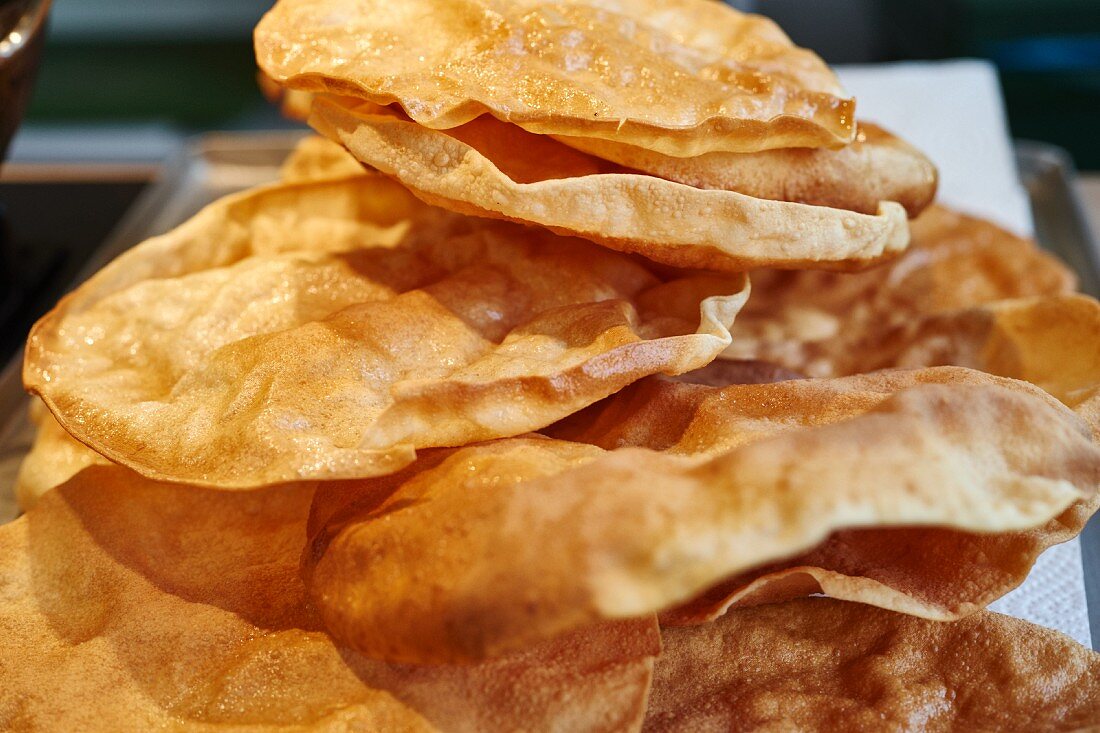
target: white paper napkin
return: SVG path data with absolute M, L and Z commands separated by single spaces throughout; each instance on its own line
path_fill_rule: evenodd
M 1019 183 L 999 84 L 994 66 L 987 62 L 976 60 L 948 61 L 841 67 L 838 72 L 848 92 L 856 97 L 857 117 L 879 123 L 918 147 L 934 161 L 940 171 L 939 200 L 955 208 L 993 220 L 1018 233 L 1029 234 L 1033 231 L 1028 196 Z
M 857 117 L 882 124 L 918 147 L 937 164 L 940 174 L 940 200 L 953 207 L 997 221 L 1006 228 L 1023 233 L 1033 232 L 1028 196 L 1019 184 L 996 69 L 981 60 L 944 61 L 839 68 L 839 74 L 847 90 L 857 98 Z M 1050 549 L 1040 557 L 1028 578 L 1020 587 L 992 605 L 991 609 L 1062 631 L 1086 646 L 1091 645 L 1080 548 L 1077 540 Z

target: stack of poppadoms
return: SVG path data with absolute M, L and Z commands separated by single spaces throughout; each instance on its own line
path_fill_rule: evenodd
M 1100 499 L 1100 303 L 1075 293 L 1067 269 L 1032 245 L 987 223 L 932 206 L 936 169 L 915 149 L 858 117 L 828 67 L 766 20 L 706 0 L 281 0 L 256 29 L 257 56 L 264 75 L 310 108 L 310 123 L 328 139 L 307 139 L 287 164 L 283 182 L 218 200 L 187 223 L 124 254 L 59 303 L 30 334 L 24 380 L 38 397 L 39 436 L 19 479 L 26 516 L 0 529 L 0 727 L 10 730 L 476 731 L 1077 730 L 1100 724 L 1100 656 L 1057 633 L 982 609 L 1022 582 L 1040 552 L 1078 534 Z

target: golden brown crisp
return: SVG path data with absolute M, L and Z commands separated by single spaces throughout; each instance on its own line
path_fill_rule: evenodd
M 312 135 L 302 139 L 281 166 L 280 175 L 281 180 L 287 183 L 301 183 L 365 175 L 369 175 L 368 171 L 341 146 L 320 136 Z
M 402 0 L 282 0 L 262 19 L 255 32 L 256 57 L 261 69 L 277 83 L 298 90 L 349 95 L 385 105 L 397 102 L 418 124 L 435 129 L 451 129 L 485 113 L 537 133 L 610 138 L 670 155 L 691 156 L 713 150 L 744 152 L 787 147 L 835 147 L 851 141 L 855 133 L 854 101 L 845 97 L 833 73 L 814 53 L 795 47 L 773 21 L 706 0 Z
M 810 376 L 832 376 L 859 373 L 890 366 L 925 366 L 954 361 L 898 361 L 897 350 L 910 333 L 921 330 L 926 319 L 954 318 L 953 313 L 1003 300 L 1068 294 L 1074 290 L 1075 279 L 1066 267 L 1031 241 L 1016 236 L 990 223 L 937 206 L 930 209 L 912 223 L 913 245 L 893 262 L 858 273 L 790 272 L 763 270 L 752 272 L 753 292 L 733 330 L 734 341 L 726 357 L 769 361 Z
M 910 240 L 905 210 L 895 202 L 881 201 L 870 215 L 826 207 L 757 198 L 733 191 L 704 189 L 629 170 L 487 116 L 443 132 L 414 123 L 397 110 L 368 103 L 353 104 L 346 99 L 320 98 L 313 103 L 310 124 L 322 134 L 346 146 L 358 160 L 400 181 L 425 201 L 465 214 L 518 221 L 588 238 L 613 249 L 640 254 L 650 259 L 675 266 L 722 270 L 769 266 L 787 268 L 856 269 L 903 251 Z
M 911 217 L 915 217 L 931 204 L 936 192 L 938 173 L 931 161 L 911 145 L 873 124 L 861 121 L 855 141 L 841 148 L 787 148 L 748 153 L 713 152 L 689 158 L 673 157 L 610 140 L 559 136 L 555 138 L 570 146 L 630 168 L 698 188 L 734 191 L 757 198 L 802 203 L 875 214 L 883 201 L 899 202 Z
M 246 488 L 308 478 L 329 479 L 385 475 L 413 461 L 416 448 L 458 445 L 539 429 L 652 373 L 681 373 L 707 364 L 729 345 L 728 329 L 748 293 L 743 275 L 657 274 L 643 263 L 586 242 L 508 224 L 475 220 L 428 207 L 387 178 L 365 175 L 331 181 L 272 186 L 220 200 L 177 229 L 129 251 L 78 288 L 37 324 L 29 337 L 24 378 L 70 433 L 102 455 L 154 478 L 226 488 Z
M 92 467 L 43 497 L 24 517 L 0 528 L 0 729 L 24 731 L 306 731 L 405 731 L 574 730 L 607 733 L 635 729 L 642 718 L 659 637 L 653 619 L 589 628 L 502 660 L 465 667 L 405 667 L 369 660 L 330 639 L 309 605 L 297 570 L 313 486 L 300 484 L 253 492 L 220 492 L 152 482 L 122 467 Z
M 673 608 L 718 583 L 816 549 L 842 529 L 897 533 L 912 549 L 912 557 L 884 556 L 868 570 L 823 558 L 824 569 L 847 578 L 827 591 L 936 618 L 965 613 L 1022 580 L 1035 556 L 1010 547 L 994 558 L 972 553 L 954 558 L 970 581 L 947 587 L 932 566 L 913 573 L 909 565 L 939 561 L 942 528 L 987 535 L 1041 528 L 1079 501 L 1090 504 L 1100 482 L 1100 446 L 1081 418 L 1033 386 L 958 368 L 886 373 L 832 380 L 801 380 L 720 388 L 652 380 L 635 386 L 557 427 L 556 438 L 514 438 L 424 455 L 416 464 L 385 480 L 322 486 L 315 501 L 305 566 L 312 597 L 332 634 L 367 654 L 403 661 L 450 661 L 494 656 L 599 620 L 639 616 Z M 804 583 L 787 588 L 788 597 L 816 591 Z
M 932 622 L 863 605 L 821 598 L 812 598 L 730 612 L 713 623 L 689 628 L 663 629 L 663 652 L 658 661 L 644 729 L 647 733 L 735 733 L 741 731 L 928 731 L 1029 731 L 1040 732 L 1093 730 L 1100 725 L 1100 655 L 1049 629 L 991 612 L 981 612 L 952 623 Z
M 85 468 L 92 465 L 110 465 L 109 461 L 70 436 L 61 426 L 39 399 L 31 402 L 30 413 L 36 428 L 34 443 L 20 465 L 14 488 L 17 502 L 23 511 L 27 511 L 47 491 L 60 485 Z

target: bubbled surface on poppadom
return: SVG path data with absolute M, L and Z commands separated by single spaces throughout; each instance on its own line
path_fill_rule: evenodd
M 563 2 L 520 0 L 282 0 L 260 21 L 255 34 L 257 62 L 274 81 L 298 90 L 344 94 L 383 104 L 398 102 L 418 124 L 437 129 L 455 127 L 485 113 L 520 125 L 532 132 L 610 138 L 674 155 L 691 156 L 710 150 L 751 151 L 780 147 L 840 146 L 854 136 L 854 101 L 845 97 L 833 73 L 814 53 L 794 47 L 774 22 L 706 0 L 570 0 Z
M 593 627 L 493 663 L 462 667 L 402 667 L 367 659 L 328 637 L 309 605 L 298 571 L 313 484 L 298 484 L 252 492 L 224 492 L 153 482 L 116 466 L 89 468 L 42 498 L 25 516 L 0 528 L 0 728 L 31 732 L 148 730 L 273 732 L 375 730 L 474 732 L 489 730 L 574 730 L 604 733 L 635 729 L 643 714 L 658 637 L 653 619 Z
M 938 171 L 931 161 L 911 145 L 873 124 L 861 122 L 855 140 L 842 148 L 786 148 L 748 153 L 713 152 L 687 158 L 669 156 L 611 140 L 577 137 L 555 136 L 559 142 L 630 168 L 698 188 L 734 191 L 758 198 L 809 204 L 850 210 L 865 214 L 874 214 L 883 200 L 899 202 L 913 218 L 931 204 L 938 185 Z
M 684 372 L 708 363 L 729 344 L 728 329 L 748 292 L 744 277 L 679 274 L 664 279 L 641 263 L 586 242 L 509 224 L 470 219 L 423 205 L 399 186 L 377 175 L 261 188 L 216 202 L 181 227 L 130 250 L 76 290 L 37 324 L 29 339 L 23 379 L 75 437 L 106 457 L 155 478 L 227 488 L 245 488 L 305 478 L 345 478 L 387 474 L 414 460 L 416 448 L 464 444 L 541 428 L 649 374 Z
M 710 625 L 663 630 L 663 652 L 656 665 L 654 684 L 644 729 L 648 733 L 720 733 L 763 730 L 834 731 L 1079 731 L 1100 727 L 1100 656 L 1056 631 L 987 611 L 953 623 L 932 622 L 861 605 L 819 597 L 731 612 Z
M 310 547 L 303 559 L 312 597 L 332 634 L 365 653 L 406 661 L 448 661 L 489 657 L 597 620 L 639 616 L 672 608 L 727 578 L 809 551 L 842 529 L 947 527 L 970 532 L 992 533 L 1039 528 L 1085 496 L 1091 499 L 1100 480 L 1100 447 L 1080 417 L 1031 385 L 960 369 L 884 373 L 834 380 L 801 380 L 720 388 L 651 380 L 622 391 L 553 437 L 512 438 L 431 454 L 385 481 L 322 487 L 315 500 Z M 887 584 L 871 600 L 909 610 L 920 604 Z M 964 605 L 981 584 L 956 589 Z M 973 558 L 972 575 L 981 578 L 983 558 Z M 933 568 L 923 579 L 939 589 Z M 373 588 L 393 590 L 381 599 Z
M 734 328 L 734 342 L 727 357 L 770 361 L 806 375 L 823 377 L 858 373 L 902 364 L 890 350 L 899 348 L 899 338 L 921 329 L 926 320 L 942 319 L 1003 300 L 1066 295 L 1074 290 L 1075 279 L 1067 267 L 1030 240 L 1016 236 L 989 222 L 935 205 L 912 223 L 912 244 L 895 260 L 859 273 L 789 272 L 762 270 L 753 272 L 753 294 Z M 941 364 L 981 365 L 956 361 L 920 361 L 915 358 L 903 364 L 911 367 Z
M 395 109 L 367 103 L 351 104 L 347 99 L 319 98 L 314 102 L 310 122 L 322 134 L 344 145 L 362 162 L 398 180 L 425 201 L 463 214 L 519 221 L 586 238 L 613 249 L 634 253 L 673 266 L 721 270 L 741 270 L 753 267 L 857 269 L 899 253 L 909 244 L 909 232 L 905 209 L 893 201 L 878 202 L 873 214 L 758 198 L 731 191 L 703 189 L 630 170 L 489 117 L 441 132 L 416 124 Z

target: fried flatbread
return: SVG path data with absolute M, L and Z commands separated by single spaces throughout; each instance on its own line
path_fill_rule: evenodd
M 910 217 L 915 217 L 931 204 L 937 188 L 938 172 L 930 160 L 912 146 L 874 124 L 861 121 L 855 141 L 841 148 L 784 148 L 751 153 L 710 153 L 689 158 L 673 157 L 606 139 L 555 137 L 570 146 L 629 168 L 698 188 L 734 191 L 757 198 L 802 203 L 874 214 L 882 201 L 896 201 L 904 207 Z
M 653 380 L 627 388 L 580 420 L 570 419 L 551 437 L 516 438 L 428 454 L 403 472 L 379 481 L 323 486 L 316 496 L 304 565 L 312 597 L 332 634 L 369 655 L 404 661 L 450 661 L 490 657 L 596 621 L 667 611 L 724 581 L 816 549 L 843 529 L 898 533 L 913 549 L 913 558 L 883 557 L 869 577 L 853 566 L 850 584 L 835 583 L 830 592 L 926 615 L 961 613 L 988 599 L 990 585 L 1004 589 L 1005 573 L 1019 583 L 1030 563 L 973 553 L 954 558 L 975 581 L 944 589 L 938 566 L 905 576 L 909 564 L 938 561 L 942 529 L 986 535 L 1043 527 L 1080 500 L 1091 501 L 1100 481 L 1100 445 L 1080 417 L 1030 384 L 948 368 L 913 372 L 889 372 L 835 380 L 801 380 L 720 388 Z M 1007 567 L 986 582 L 987 567 L 1003 561 Z M 937 593 L 949 593 L 955 606 L 936 606 Z M 812 592 L 805 583 L 787 590 L 796 595 Z M 839 564 L 825 566 L 839 575 L 849 569 Z M 896 587 L 889 585 L 892 572 L 904 577 Z
M 153 478 L 226 488 L 248 488 L 293 480 L 382 476 L 412 462 L 417 448 L 462 444 L 539 429 L 652 373 L 681 373 L 705 365 L 729 345 L 728 329 L 748 293 L 743 275 L 656 274 L 644 264 L 585 242 L 508 224 L 479 221 L 424 206 L 401 187 L 380 176 L 358 176 L 340 180 L 272 186 L 220 200 L 169 234 L 150 240 L 123 255 L 68 296 L 34 327 L 28 342 L 24 379 L 71 434 L 97 452 Z
M 953 319 L 951 314 L 1003 300 L 1068 294 L 1074 290 L 1075 279 L 1068 269 L 1029 240 L 1015 236 L 989 222 L 936 206 L 912 223 L 913 241 L 909 249 L 893 262 L 858 273 L 792 272 L 761 270 L 752 272 L 753 293 L 733 329 L 734 341 L 726 357 L 767 361 L 807 375 L 822 377 L 858 373 L 891 366 L 920 366 L 957 362 L 913 359 L 902 363 L 895 352 L 909 333 L 921 330 L 926 319 Z
M 253 492 L 223 492 L 152 482 L 118 466 L 89 468 L 43 498 L 24 517 L 0 528 L 0 728 L 24 731 L 308 731 L 391 730 L 410 731 L 571 730 L 610 732 L 635 729 L 642 718 L 659 637 L 653 619 L 591 627 L 505 659 L 467 667 L 406 667 L 369 660 L 330 639 L 309 606 L 297 569 L 312 486 L 299 484 Z
M 365 175 L 369 172 L 341 146 L 320 136 L 312 135 L 302 139 L 281 166 L 280 173 L 281 180 L 287 183 L 298 183 L 336 179 Z
M 769 730 L 828 731 L 845 730 L 1002 731 L 1091 731 L 1100 725 L 1100 656 L 1057 632 L 988 611 L 951 623 L 931 622 L 862 605 L 821 598 L 812 598 L 732 612 L 708 625 L 662 630 L 664 649 L 656 665 L 655 680 L 644 728 L 647 733 L 707 733 Z
M 773 21 L 706 0 L 578 0 L 545 3 L 538 0 L 335 0 L 280 0 L 255 29 L 256 58 L 262 70 L 277 83 L 298 90 L 348 95 L 385 105 L 397 102 L 418 124 L 435 129 L 449 129 L 487 114 L 537 133 L 609 138 L 671 155 L 690 156 L 713 150 L 749 152 L 772 148 L 838 146 L 851 141 L 855 133 L 854 101 L 845 97 L 833 73 L 814 53 L 795 47 Z
M 31 418 L 36 427 L 35 439 L 30 450 L 21 462 L 14 486 L 16 500 L 23 511 L 29 510 L 43 494 L 61 484 L 85 468 L 94 465 L 110 465 L 109 461 L 70 436 L 61 426 L 40 400 L 33 400 L 30 409 Z
M 762 199 L 731 191 L 705 190 L 646 174 L 634 172 L 487 116 L 445 132 L 421 126 L 394 109 L 369 103 L 350 104 L 347 99 L 319 98 L 313 102 L 310 124 L 323 135 L 344 145 L 360 161 L 398 180 L 426 202 L 465 214 L 518 221 L 584 237 L 613 249 L 640 254 L 652 260 L 675 266 L 719 270 L 741 270 L 753 267 L 856 269 L 903 251 L 909 241 L 906 211 L 896 202 L 882 201 L 871 215 L 827 207 Z

